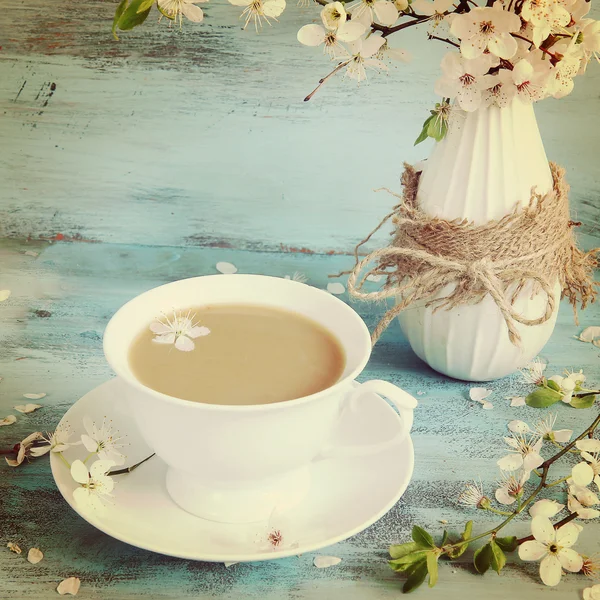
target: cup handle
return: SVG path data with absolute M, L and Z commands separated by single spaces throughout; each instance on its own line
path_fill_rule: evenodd
M 319 454 L 318 458 L 353 458 L 377 453 L 401 441 L 410 433 L 413 423 L 413 411 L 418 404 L 415 398 L 400 388 L 386 381 L 380 380 L 371 380 L 361 384 L 346 397 L 342 411 L 351 410 L 366 394 L 375 393 L 385 397 L 397 408 L 401 422 L 399 432 L 393 438 L 372 444 L 359 444 L 351 446 L 328 446 Z

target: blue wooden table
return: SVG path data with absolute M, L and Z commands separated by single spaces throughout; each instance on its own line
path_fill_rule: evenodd
M 470 385 L 443 377 L 429 369 L 414 356 L 395 324 L 376 347 L 363 377 L 389 379 L 419 399 L 413 436 L 416 456 L 414 479 L 402 499 L 382 520 L 364 532 L 326 551 L 343 559 L 341 565 L 320 571 L 312 565 L 314 554 L 267 563 L 226 566 L 169 558 L 133 548 L 97 531 L 71 511 L 54 486 L 46 458 L 12 469 L 0 463 L 0 542 L 16 541 L 23 548 L 40 547 L 46 556 L 37 566 L 0 547 L 0 599 L 55 598 L 54 588 L 63 577 L 74 575 L 82 579 L 81 598 L 126 600 L 143 597 L 160 598 L 372 599 L 398 598 L 402 581 L 385 565 L 388 544 L 409 539 L 411 527 L 418 522 L 441 534 L 443 520 L 455 531 L 471 517 L 479 529 L 497 522 L 483 514 L 458 507 L 456 500 L 465 480 L 481 476 L 488 493 L 493 493 L 497 459 L 505 453 L 502 438 L 510 419 L 534 420 L 541 413 L 531 408 L 510 408 L 506 397 L 526 390 L 517 375 L 490 384 L 494 409 L 487 412 L 467 398 Z M 6 448 L 34 430 L 52 430 L 69 406 L 89 390 L 112 376 L 101 348 L 102 332 L 112 313 L 129 298 L 156 285 L 187 276 L 215 273 L 215 263 L 223 259 L 234 263 L 241 272 L 283 276 L 301 270 L 313 286 L 326 287 L 328 275 L 349 266 L 351 257 L 173 247 L 8 240 L 1 241 L 2 286 L 13 290 L 10 299 L 0 305 L 1 352 L 0 357 L 0 416 L 8 414 L 24 393 L 46 391 L 41 410 L 19 417 L 18 423 L 0 429 L 0 448 Z M 474 596 L 539 598 L 543 594 L 575 599 L 587 583 L 582 576 L 568 576 L 556 591 L 547 591 L 539 581 L 535 564 L 511 563 L 500 576 L 489 572 L 484 578 L 473 573 L 469 552 L 456 563 L 442 565 L 439 585 L 431 591 L 424 586 L 417 594 L 434 598 L 457 598 L 468 592 Z M 549 362 L 549 371 L 560 373 L 564 368 L 583 368 L 592 383 L 600 384 L 599 348 L 577 341 L 570 308 L 562 305 L 557 328 L 543 355 Z M 580 430 L 591 420 L 593 409 L 578 411 L 563 405 L 556 407 L 560 426 Z M 577 547 L 588 554 L 598 549 L 599 525 L 587 525 Z M 384 307 L 355 305 L 371 328 Z M 600 323 L 600 311 L 596 306 L 582 314 L 583 324 Z M 526 519 L 516 519 L 510 533 L 528 535 Z
M 2 0 L 0 14 L 0 288 L 13 291 L 0 308 L 0 419 L 29 392 L 47 392 L 41 409 L 0 430 L 0 449 L 5 449 L 35 430 L 52 430 L 66 410 L 85 393 L 112 376 L 101 349 L 102 331 L 118 306 L 146 289 L 180 278 L 214 273 L 217 261 L 231 261 L 243 272 L 284 276 L 301 270 L 313 286 L 326 287 L 328 275 L 352 266 L 351 249 L 390 209 L 390 197 L 371 192 L 382 185 L 397 190 L 402 161 L 415 162 L 428 154 L 428 145 L 412 146 L 435 99 L 433 85 L 445 47 L 428 43 L 422 30 L 397 40 L 415 55 L 415 61 L 354 90 L 352 82 L 332 81 L 308 103 L 301 101 L 330 67 L 320 54 L 297 44 L 296 30 L 315 16 L 290 1 L 280 23 L 258 35 L 240 30 L 237 7 L 215 1 L 204 5 L 206 22 L 174 31 L 153 22 L 114 41 L 108 32 L 115 3 L 108 0 Z M 83 580 L 79 597 L 106 600 L 160 599 L 379 600 L 398 598 L 402 581 L 385 564 L 388 544 L 406 540 L 416 522 L 440 534 L 445 520 L 455 530 L 473 517 L 479 529 L 496 521 L 458 507 L 456 500 L 465 480 L 480 476 L 491 494 L 508 420 L 538 418 L 533 408 L 511 408 L 505 397 L 526 391 L 517 375 L 492 383 L 494 409 L 486 412 L 467 398 L 470 385 L 440 376 L 417 359 L 394 324 L 378 343 L 363 377 L 388 379 L 415 395 L 420 402 L 413 434 L 416 458 L 414 479 L 398 505 L 375 526 L 327 551 L 344 559 L 338 566 L 318 571 L 309 555 L 268 563 L 225 566 L 174 559 L 135 549 L 99 533 L 70 510 L 54 486 L 46 458 L 12 469 L 0 462 L 0 600 L 51 599 L 61 578 L 74 575 Z M 537 112 L 549 158 L 565 166 L 572 188 L 573 217 L 579 220 L 583 247 L 598 245 L 600 214 L 596 147 L 600 121 L 598 91 L 600 72 L 593 63 L 567 99 L 543 102 Z M 569 575 L 557 590 L 545 590 L 533 564 L 511 563 L 501 575 L 475 576 L 468 553 L 455 564 L 442 566 L 438 587 L 416 592 L 423 597 L 453 599 L 465 597 L 577 598 L 586 581 Z M 553 374 L 568 368 L 583 368 L 592 384 L 600 385 L 599 348 L 577 341 L 570 308 L 563 305 L 553 337 L 543 353 Z M 591 420 L 591 410 L 579 411 L 558 405 L 559 426 L 580 430 Z M 43 549 L 45 559 L 35 567 L 4 547 L 10 541 Z M 589 553 L 598 549 L 599 525 L 587 525 L 577 548 Z M 372 328 L 385 307 L 354 305 Z M 592 307 L 581 315 L 582 325 L 600 324 L 600 307 Z M 511 533 L 528 534 L 526 520 L 516 518 Z

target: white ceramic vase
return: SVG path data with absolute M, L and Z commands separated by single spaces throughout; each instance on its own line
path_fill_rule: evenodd
M 552 177 L 532 107 L 516 100 L 509 106 L 503 109 L 494 106 L 467 113 L 457 110 L 452 116 L 448 136 L 436 145 L 429 159 L 425 161 L 419 185 L 417 200 L 421 208 L 431 215 L 448 219 L 465 218 L 478 224 L 502 218 L 516 207 L 528 204 L 533 186 L 540 193 L 547 193 L 552 187 Z M 505 321 L 491 297 L 487 295 L 481 303 L 434 312 L 422 303 L 410 307 L 399 315 L 400 324 L 415 353 L 435 370 L 454 378 L 472 381 L 483 381 L 503 377 L 522 367 L 538 354 L 552 334 L 556 321 L 558 305 L 549 321 L 537 326 L 516 325 L 523 341 L 520 348 L 510 342 Z M 531 297 L 531 288 L 527 285 L 514 304 L 515 310 L 527 318 L 536 318 L 543 314 L 547 300 L 543 292 Z M 448 284 L 438 296 L 446 296 L 455 284 Z M 556 298 L 560 298 L 560 286 L 557 281 L 554 290 Z

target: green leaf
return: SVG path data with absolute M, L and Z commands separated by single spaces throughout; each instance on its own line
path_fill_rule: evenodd
M 388 563 L 393 571 L 399 572 L 408 571 L 415 563 L 425 559 L 428 551 L 422 550 L 404 556 L 394 560 L 388 561 Z
M 474 566 L 478 573 L 483 574 L 488 570 L 492 563 L 492 549 L 489 543 L 477 549 L 474 553 Z
M 155 1 L 156 0 L 142 0 L 137 10 L 137 14 L 145 11 L 151 8 Z
M 448 541 L 449 537 L 448 531 L 446 530 L 444 530 L 440 546 L 444 546 Z
M 151 7 L 142 12 L 138 12 L 138 10 L 142 4 L 148 0 L 132 0 L 131 2 L 123 12 L 118 21 L 118 28 L 122 30 L 131 30 L 136 26 L 142 24 L 146 19 L 150 11 Z
M 495 540 L 496 544 L 506 552 L 513 552 L 518 547 L 517 540 L 516 536 L 508 536 L 506 537 L 496 537 Z
M 407 571 L 408 576 L 403 586 L 403 593 L 409 593 L 418 588 L 423 583 L 428 572 L 427 561 L 425 558 L 414 564 L 409 571 Z
M 434 541 L 431 535 L 426 531 L 419 526 L 415 525 L 412 530 L 412 538 L 420 547 L 425 548 L 434 548 L 435 546 Z
M 544 408 L 553 405 L 561 399 L 561 395 L 554 390 L 546 388 L 539 388 L 526 397 L 526 405 L 537 408 Z
M 424 122 L 422 130 L 420 134 L 416 140 L 414 144 L 415 146 L 427 139 L 429 136 L 428 132 L 428 128 L 430 123 L 435 117 L 433 115 L 428 118 Z
M 451 560 L 460 557 L 468 548 L 469 544 L 465 543 L 447 554 Z M 466 522 L 464 531 L 461 536 L 461 540 L 467 540 L 471 538 L 473 526 L 473 520 Z
M 492 539 L 489 544 L 491 549 L 491 567 L 499 574 L 502 569 L 506 563 L 506 557 L 504 553 L 496 541 Z
M 408 543 L 393 545 L 390 547 L 389 552 L 392 559 L 399 559 L 420 549 L 420 547 L 417 543 L 413 542 L 408 542 Z
M 594 404 L 596 396 L 593 394 L 589 394 L 582 397 L 573 397 L 571 400 L 570 405 L 577 409 L 581 409 L 590 408 Z
M 428 124 L 427 131 L 427 135 L 433 138 L 438 142 L 442 140 L 445 136 L 447 132 L 448 126 L 446 120 L 438 116 L 437 116 Z
M 552 380 L 545 380 L 546 386 L 555 391 L 560 392 L 561 390 L 560 386 L 554 381 Z
M 429 587 L 433 587 L 436 585 L 438 578 L 438 554 L 432 551 L 427 553 L 426 559 L 427 569 L 429 576 Z
M 114 38 L 118 41 L 119 39 L 116 33 L 117 26 L 118 22 L 126 7 L 128 0 L 122 0 L 117 7 L 113 21 L 112 31 Z
M 472 536 L 473 523 L 472 519 L 465 524 L 465 528 L 461 537 L 464 540 L 470 539 L 471 535 Z

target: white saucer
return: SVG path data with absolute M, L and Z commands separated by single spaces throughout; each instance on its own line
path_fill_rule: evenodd
M 381 451 L 358 457 L 321 459 L 311 465 L 312 484 L 308 497 L 291 512 L 272 516 L 269 523 L 225 524 L 208 521 L 193 516 L 178 507 L 168 496 L 165 485 L 166 465 L 156 456 L 131 473 L 115 476 L 114 498 L 104 511 L 80 510 L 73 502 L 72 493 L 76 486 L 67 468 L 57 455 L 51 454 L 52 474 L 62 495 L 75 511 L 93 526 L 116 539 L 147 550 L 176 557 L 215 562 L 243 562 L 267 560 L 311 552 L 347 539 L 373 524 L 392 508 L 405 491 L 411 478 L 414 464 L 413 443 L 408 435 L 403 441 L 389 443 Z M 101 385 L 77 401 L 67 412 L 60 423 L 67 422 L 74 431 L 74 440 L 83 433 L 83 417 L 87 415 L 96 421 L 108 418 L 129 443 L 126 466 L 134 464 L 152 453 L 142 439 L 119 394 L 120 382 L 115 378 Z M 393 439 L 398 433 L 400 422 L 394 410 L 380 397 L 373 394 L 372 401 L 361 401 L 353 412 L 346 414 L 335 443 L 341 445 L 364 444 Z M 67 449 L 65 456 L 70 462 L 87 454 L 82 445 Z

